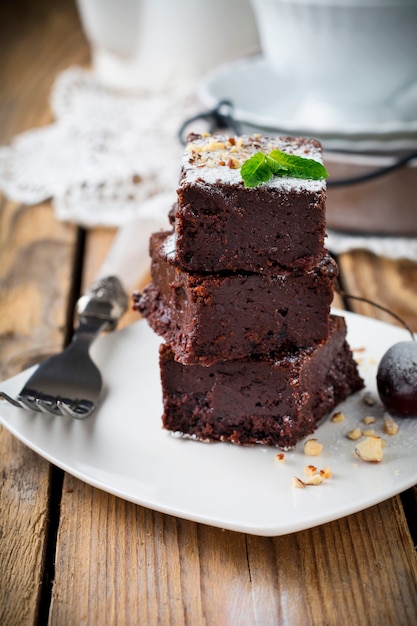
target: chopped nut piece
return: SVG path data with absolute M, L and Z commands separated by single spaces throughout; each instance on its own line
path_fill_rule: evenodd
M 334 413 L 331 419 L 332 422 L 337 423 L 341 422 L 345 420 L 345 415 L 343 412 L 339 411 L 339 412 Z
M 362 435 L 367 436 L 375 436 L 375 430 L 373 429 L 366 429 L 362 431 Z
M 363 396 L 362 399 L 363 403 L 369 406 L 374 406 L 376 402 L 374 398 L 370 392 L 366 392 Z
M 305 488 L 305 483 L 298 478 L 294 476 L 292 479 L 292 486 L 293 486 L 297 488 Z
M 193 153 L 198 153 L 202 152 L 202 146 L 192 143 L 189 143 L 187 147 L 187 151 Z
M 225 145 L 223 142 L 213 139 L 207 143 L 207 144 L 201 147 L 202 151 L 208 152 L 210 151 L 223 150 L 225 149 Z
M 306 485 L 318 485 L 322 483 L 323 481 L 323 477 L 319 474 L 315 474 L 308 478 L 304 481 Z
M 347 437 L 352 440 L 356 440 L 360 438 L 362 436 L 362 432 L 360 428 L 358 427 L 352 430 L 347 433 Z
M 283 453 L 278 453 L 275 458 L 275 460 L 279 462 L 283 462 L 285 458 L 285 454 Z
M 316 467 L 313 465 L 306 465 L 304 469 L 304 474 L 308 476 L 312 476 L 316 474 L 317 474 L 317 467 Z
M 381 437 L 370 436 L 356 446 L 355 451 L 356 455 L 363 460 L 367 462 L 379 462 L 382 460 L 383 456 L 381 441 Z
M 368 425 L 372 424 L 376 422 L 376 418 L 373 416 L 365 416 L 362 420 L 364 424 Z
M 230 157 L 227 162 L 227 166 L 231 169 L 239 169 L 241 165 L 239 160 L 238 159 L 234 157 Z
M 323 444 L 319 443 L 317 439 L 310 439 L 305 442 L 304 447 L 304 454 L 308 456 L 317 456 L 321 454 L 323 448 Z
M 331 478 L 332 474 L 329 467 L 326 466 L 326 467 L 320 470 L 320 477 L 321 475 L 323 479 Z
M 394 435 L 398 433 L 399 427 L 397 423 L 390 417 L 385 417 L 384 422 L 384 432 L 389 435 Z
M 202 132 L 201 135 L 204 139 L 205 138 L 210 137 L 210 133 L 206 131 L 204 132 Z

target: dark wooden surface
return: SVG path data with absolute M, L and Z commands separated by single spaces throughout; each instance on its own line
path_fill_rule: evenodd
M 259 625 L 413 625 L 417 623 L 417 494 L 416 488 L 357 514 L 307 531 L 274 538 L 263 538 L 213 528 L 147 510 L 104 493 L 55 468 L 0 427 L 0 623 L 5 626 L 33 624 L 72 625 L 154 624 Z M 115 232 L 98 228 L 85 235 L 74 226 L 57 222 L 49 202 L 29 207 L 0 197 L 0 318 L 1 380 L 61 348 L 72 326 L 72 306 L 80 285 L 88 284 L 105 255 Z M 16 133 L 51 122 L 48 98 L 55 74 L 72 64 L 89 65 L 89 54 L 73 3 L 68 0 L 28 2 L 4 3 L 0 10 L 0 145 L 9 141 Z M 400 314 L 417 330 L 417 265 L 407 261 L 395 262 L 358 251 L 338 258 L 342 283 L 347 291 L 373 298 Z M 354 303 L 350 308 L 369 316 L 386 319 L 384 314 L 364 304 Z

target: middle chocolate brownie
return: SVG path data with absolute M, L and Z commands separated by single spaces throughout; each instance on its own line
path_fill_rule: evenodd
M 333 283 L 337 273 L 337 266 L 330 256 L 325 254 L 319 263 L 308 270 L 280 270 L 276 275 L 241 272 L 209 273 L 189 272 L 182 269 L 172 261 L 172 252 L 169 247 L 169 232 L 152 234 L 150 248 L 152 263 L 151 268 L 152 282 L 142 293 L 134 295 L 134 306 L 148 321 L 151 327 L 170 344 L 177 361 L 183 364 L 198 363 L 208 365 L 218 362 L 275 352 L 286 347 L 305 347 L 327 338 L 329 331 L 329 316 L 333 293 Z

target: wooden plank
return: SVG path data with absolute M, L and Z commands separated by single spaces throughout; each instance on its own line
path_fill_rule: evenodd
M 76 230 L 70 226 L 57 223 L 48 202 L 30 207 L 0 197 L 0 381 L 48 355 L 61 349 L 64 336 Z M 73 49 L 73 59 L 86 60 L 87 48 L 77 28 L 78 20 L 73 2 L 18 2 L 0 4 L 1 35 L 0 42 L 0 144 L 8 143 L 16 133 L 49 123 L 51 119 L 48 101 L 50 89 L 57 72 L 67 66 L 69 50 Z M 0 428 L 0 623 L 6 626 L 37 624 L 44 569 L 50 500 L 50 465 Z
M 0 585 L 0 623 L 6 625 L 24 625 L 35 624 L 38 612 L 39 595 L 43 574 L 43 563 L 48 520 L 49 464 L 18 441 L 0 426 Z
M 250 580 L 247 562 L 245 535 L 204 526 L 158 513 L 125 502 L 87 486 L 71 476 L 66 476 L 61 507 L 61 525 L 58 537 L 57 566 L 50 620 L 52 624 L 66 625 L 79 623 L 122 624 L 191 624 L 249 624 L 253 622 Z
M 50 620 L 52 624 L 138 624 L 240 625 L 263 624 L 302 625 L 352 623 L 365 626 L 371 624 L 413 625 L 417 616 L 417 563 L 398 497 L 360 513 L 310 530 L 276 538 L 247 536 L 166 516 L 123 501 L 86 485 L 68 475 L 64 486 L 56 566 L 56 575 Z
M 256 602 L 257 613 L 262 615 L 261 624 L 303 625 L 328 624 L 354 624 L 359 626 L 373 624 L 414 624 L 417 614 L 417 562 L 408 533 L 403 531 L 406 527 L 398 497 L 362 512 L 316 528 L 285 537 L 280 537 L 265 541 L 259 538 L 248 537 L 248 559 Z
M 378 257 L 366 251 L 359 250 L 348 254 L 344 254 L 339 257 L 339 265 L 343 278 L 343 287 L 345 291 L 353 295 L 360 295 L 386 307 L 402 317 L 411 327 L 415 331 L 417 331 L 417 263 L 407 260 L 396 261 L 383 257 Z M 368 304 L 349 299 L 349 307 L 356 312 L 385 321 L 389 323 L 399 325 L 397 321 L 388 314 Z
M 10 376 L 60 349 L 64 341 L 68 290 L 70 285 L 76 230 L 71 226 L 56 222 L 50 206 L 45 204 L 28 207 L 10 202 L 4 202 L 0 207 L 0 283 L 1 289 L 0 312 L 0 330 L 2 357 L 0 367 L 0 379 Z
M 0 132 L 1 144 L 11 141 L 15 134 L 50 123 L 49 95 L 53 83 L 58 73 L 72 64 L 87 65 L 90 59 L 89 49 L 80 27 L 75 4 L 72 0 L 62 0 L 58 3 L 53 0 L 16 0 L 12 3 L 0 2 L 0 21 L 1 25 L 0 54 L 2 61 L 0 65 Z
M 61 349 L 64 340 L 68 293 L 70 288 L 75 235 L 75 229 L 56 222 L 49 205 L 44 204 L 31 208 L 3 201 L 0 212 L 0 321 L 1 379 L 7 378 L 28 366 Z M 43 573 L 43 560 L 46 547 L 48 520 L 50 468 L 48 464 L 11 436 L 5 429 L 0 429 L 0 473 L 1 531 L 3 539 L 0 544 L 0 624 L 31 624 L 36 622 Z
M 67 475 L 61 505 L 61 524 L 58 536 L 58 547 L 56 559 L 56 573 L 50 619 L 52 624 L 66 625 L 83 623 L 92 624 L 186 624 L 183 592 L 181 585 L 181 575 L 184 565 L 180 557 L 178 524 L 175 518 L 146 510 L 92 488 L 72 477 Z M 195 603 L 198 599 L 198 594 L 188 598 L 192 617 L 196 616 Z M 188 570 L 186 574 L 187 580 L 194 572 Z

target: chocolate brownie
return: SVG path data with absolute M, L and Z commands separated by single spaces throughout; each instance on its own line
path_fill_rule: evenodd
M 301 439 L 314 431 L 319 420 L 337 404 L 349 395 L 363 387 L 363 381 L 359 376 L 350 350 L 345 340 L 346 328 L 344 318 L 331 316 L 331 331 L 328 339 L 311 347 L 265 357 L 251 358 L 219 362 L 207 367 L 199 365 L 183 365 L 174 360 L 174 354 L 169 345 L 163 344 L 160 350 L 160 360 L 164 405 L 163 425 L 167 430 L 203 441 L 229 441 L 236 444 L 268 444 L 286 449 L 292 447 Z
M 219 273 L 189 272 L 181 269 L 173 262 L 170 244 L 172 237 L 169 233 L 155 233 L 151 238 L 152 275 L 153 281 L 144 291 L 142 295 L 136 295 L 134 305 L 147 319 L 151 327 L 171 345 L 176 360 L 184 364 L 197 363 L 208 365 L 220 360 L 234 359 L 277 351 L 286 346 L 305 347 L 328 336 L 330 307 L 333 296 L 333 282 L 337 272 L 337 265 L 327 254 L 313 267 L 307 270 L 280 270 L 274 275 L 239 272 Z
M 311 267 L 324 255 L 325 223 L 325 181 L 302 180 L 295 178 L 275 177 L 255 188 L 246 188 L 241 177 L 240 165 L 257 151 L 269 152 L 273 149 L 321 161 L 322 155 L 320 143 L 312 139 L 285 137 L 270 138 L 257 136 L 233 137 L 192 135 L 189 141 L 183 158 L 180 182 L 177 190 L 178 202 L 174 210 L 175 220 L 175 258 L 177 263 L 185 269 L 196 271 L 231 271 L 240 270 L 275 273 L 278 267 Z

